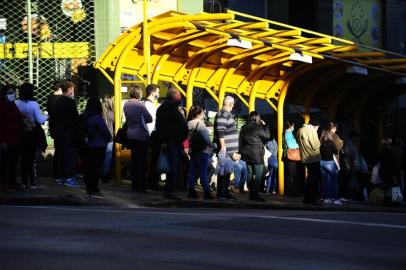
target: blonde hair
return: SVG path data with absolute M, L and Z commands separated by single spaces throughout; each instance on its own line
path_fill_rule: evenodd
M 107 95 L 105 95 L 102 100 L 103 118 L 106 119 L 108 118 L 107 114 L 109 111 L 113 111 L 114 113 L 114 101 L 113 96 Z

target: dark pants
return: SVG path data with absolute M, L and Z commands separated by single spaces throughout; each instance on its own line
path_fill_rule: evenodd
M 284 160 L 285 176 L 285 186 L 286 194 L 292 195 L 295 196 L 299 196 L 303 193 L 305 180 L 304 182 L 304 168 L 302 163 L 296 161 L 286 160 L 288 159 Z
M 261 187 L 263 172 L 264 168 L 264 164 L 247 164 L 248 174 L 248 181 L 250 193 L 250 196 L 258 196 Z
M 149 142 L 147 141 L 135 140 L 131 139 L 128 143 L 131 150 L 131 161 L 132 183 L 132 190 L 137 191 L 146 191 L 147 187 L 147 180 L 146 176 L 147 164 L 147 158 L 148 154 Z
M 178 178 L 179 174 L 179 169 L 181 157 L 181 152 L 183 148 L 182 144 L 180 143 L 168 143 L 166 149 L 169 161 L 170 169 L 170 173 L 169 171 L 166 175 L 166 183 L 164 191 L 167 193 L 170 193 L 175 192 L 176 186 L 176 182 Z
M 196 181 L 196 174 L 197 170 L 199 172 L 200 182 L 205 192 L 210 192 L 210 189 L 208 181 L 208 168 L 209 156 L 207 153 L 199 152 L 201 153 L 193 154 L 192 152 L 191 157 L 190 164 L 188 174 L 188 185 L 189 189 L 195 189 Z
M 104 147 L 92 147 L 84 149 L 84 155 L 85 159 L 83 179 L 85 183 L 88 195 L 96 192 L 100 192 L 99 187 L 99 181 L 102 175 L 103 171 L 103 166 L 106 148 Z
M 152 133 L 149 146 L 149 155 L 148 176 L 147 175 L 148 182 L 148 187 L 152 190 L 158 190 L 159 186 L 160 178 L 161 174 L 160 173 L 156 171 L 156 165 L 159 157 L 161 145 L 160 144 L 155 138 L 155 137 Z
M 57 179 L 67 179 L 75 176 L 76 172 L 76 165 L 77 151 L 76 147 L 74 147 L 71 136 L 67 134 L 58 131 L 55 135 L 54 145 L 55 143 L 54 168 L 54 177 Z
M 217 175 L 217 196 L 220 197 L 226 196 L 229 195 L 230 176 L 231 176 L 230 174 L 226 174 L 224 175 Z
M 23 147 L 21 153 L 21 164 L 20 162 L 21 176 L 22 184 L 27 185 L 33 186 L 37 185 L 37 170 L 39 157 L 41 153 L 41 150 L 35 147 L 26 147 L 28 148 Z
M 320 172 L 320 162 L 318 161 L 316 162 L 310 163 L 306 163 L 305 165 L 307 169 L 308 173 L 306 180 L 305 189 L 305 193 L 304 202 L 307 203 L 316 203 L 319 197 L 319 185 L 321 177 Z
M 16 187 L 17 183 L 17 172 L 16 174 L 19 151 L 19 145 L 11 145 L 6 145 L 5 149 L 1 150 L 2 154 L 1 153 L 0 174 L 1 185 L 12 187 L 10 188 Z

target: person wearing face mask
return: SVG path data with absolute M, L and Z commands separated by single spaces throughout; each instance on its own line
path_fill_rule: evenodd
M 74 84 L 69 81 L 63 81 L 60 85 L 63 94 L 57 100 L 54 110 L 54 127 L 55 135 L 54 139 L 55 151 L 54 159 L 56 159 L 55 163 L 54 174 L 58 183 L 70 187 L 80 187 L 75 177 L 76 171 L 76 161 L 78 141 L 79 137 L 78 130 L 79 116 L 75 100 L 73 99 L 74 95 Z
M 15 103 L 16 94 L 15 93 L 15 86 L 11 85 L 6 85 L 1 88 L 0 97 L 0 184 L 2 189 L 18 189 L 17 179 L 16 175 L 18 156 L 21 140 L 21 130 L 22 116 Z
M 168 88 L 167 97 L 164 103 L 158 108 L 156 116 L 156 132 L 157 138 L 161 145 L 161 150 L 166 152 L 168 156 L 170 168 L 170 172 L 167 175 L 166 183 L 163 196 L 164 195 L 165 198 L 178 200 L 179 198 L 175 195 L 176 182 L 179 172 L 179 167 L 181 156 L 181 152 L 183 147 L 182 144 L 187 137 L 188 129 L 185 119 L 179 111 L 178 109 L 181 99 L 180 92 L 174 88 Z
M 149 161 L 148 172 L 147 176 L 149 189 L 154 190 L 158 190 L 159 187 L 160 175 L 156 170 L 156 166 L 159 155 L 160 150 L 160 146 L 157 140 L 156 131 L 155 133 L 156 113 L 159 105 L 157 102 L 160 96 L 159 91 L 159 86 L 155 84 L 151 84 L 146 87 L 146 98 L 144 101 L 145 106 L 152 117 L 152 122 L 147 124 L 149 135 Z

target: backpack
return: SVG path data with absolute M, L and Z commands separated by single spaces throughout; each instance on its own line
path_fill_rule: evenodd
M 192 151 L 192 153 L 197 153 L 201 152 L 206 149 L 207 145 L 208 146 L 202 134 L 202 133 L 197 130 L 199 123 L 198 123 L 192 133 L 189 140 L 190 148 Z

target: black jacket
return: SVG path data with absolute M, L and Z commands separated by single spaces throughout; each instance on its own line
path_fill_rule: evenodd
M 169 101 L 166 101 L 158 108 L 156 116 L 156 133 L 158 140 L 162 143 L 178 142 L 181 143 L 187 138 L 188 130 L 187 124 L 184 118 L 178 109 L 178 106 Z
M 258 125 L 254 122 L 250 121 L 245 125 L 241 128 L 240 135 L 239 149 L 242 156 L 242 160 L 243 160 L 249 164 L 264 164 L 264 157 L 265 151 L 263 145 L 270 139 L 270 135 L 269 128 L 265 125 Z

